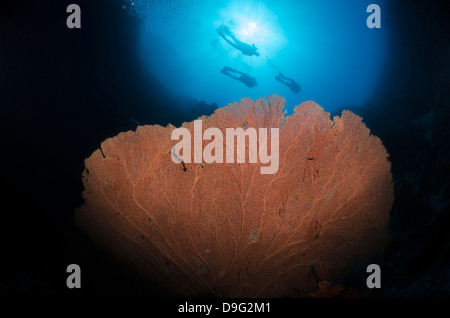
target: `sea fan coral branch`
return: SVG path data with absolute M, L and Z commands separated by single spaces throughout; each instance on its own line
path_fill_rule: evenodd
M 83 177 L 85 203 L 76 213 L 77 223 L 96 242 L 147 277 L 170 288 L 179 295 L 198 295 L 207 293 L 223 297 L 334 296 L 342 291 L 330 283 L 342 278 L 353 264 L 381 251 L 387 245 L 389 214 L 393 201 L 393 186 L 388 155 L 380 140 L 369 132 L 359 116 L 347 111 L 332 119 L 320 106 L 310 101 L 297 106 L 294 113 L 288 117 L 283 110 L 284 98 L 276 95 L 256 100 L 244 99 L 217 110 L 209 117 L 201 117 L 203 131 L 213 127 L 223 131 L 227 128 L 279 128 L 279 170 L 274 174 L 260 174 L 261 163 L 176 163 L 172 161 L 172 148 L 176 142 L 170 139 L 175 126 L 144 126 L 108 139 L 85 162 Z M 193 134 L 194 122 L 188 122 L 181 125 Z

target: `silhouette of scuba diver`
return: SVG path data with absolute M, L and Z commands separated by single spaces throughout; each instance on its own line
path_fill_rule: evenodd
M 235 48 L 239 50 L 245 55 L 251 56 L 253 55 L 257 56 L 261 55 L 256 51 L 258 50 L 255 45 L 256 44 L 248 44 L 237 39 L 234 35 L 229 29 L 226 25 L 221 25 L 221 26 L 217 28 L 217 31 L 220 36 L 228 43 Z M 230 39 L 227 38 L 228 35 Z
M 252 87 L 257 86 L 257 83 L 255 78 L 250 76 L 249 75 L 236 70 L 230 67 L 225 66 L 220 72 L 224 74 L 243 83 L 248 87 Z M 233 77 L 233 73 L 239 74 Z
M 296 93 L 300 92 L 300 85 L 292 79 L 285 77 L 280 71 L 279 75 L 275 76 L 275 79 L 280 82 L 288 86 L 292 91 Z

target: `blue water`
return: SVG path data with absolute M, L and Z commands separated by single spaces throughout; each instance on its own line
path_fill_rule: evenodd
M 347 105 L 361 105 L 371 97 L 383 68 L 387 45 L 387 29 L 383 25 L 383 10 L 381 14 L 382 29 L 369 29 L 366 24 L 367 17 L 366 8 L 374 0 L 347 0 L 343 1 L 329 0 L 281 0 L 259 1 L 217 0 L 187 1 L 173 0 L 135 1 L 123 0 L 123 8 L 141 21 L 139 40 L 137 51 L 143 67 L 151 73 L 176 96 L 192 98 L 210 103 L 217 103 L 219 107 L 244 97 L 258 98 L 276 93 L 286 98 L 286 108 L 290 113 L 295 105 L 307 100 L 314 100 L 330 112 Z M 222 24 L 226 24 L 239 40 L 250 44 L 254 42 L 261 56 L 245 56 L 222 39 L 215 29 Z M 219 72 L 225 65 L 255 77 L 258 85 L 251 88 Z M 273 78 L 280 72 L 299 83 L 302 90 L 297 94 Z M 379 6 L 383 9 L 383 1 L 376 1 Z

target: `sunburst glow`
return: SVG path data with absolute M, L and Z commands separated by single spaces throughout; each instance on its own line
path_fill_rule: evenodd
M 261 55 L 258 59 L 253 56 L 244 56 L 237 50 L 228 45 L 225 41 L 221 41 L 224 48 L 228 50 L 229 55 L 233 58 L 241 58 L 244 62 L 250 66 L 259 66 L 265 63 L 267 58 L 274 58 L 281 49 L 286 45 L 287 41 L 283 31 L 278 23 L 276 15 L 270 11 L 267 7 L 260 2 L 252 1 L 240 1 L 236 0 L 231 2 L 225 7 L 221 9 L 215 23 L 217 28 L 224 23 L 239 40 L 249 44 L 255 44 Z

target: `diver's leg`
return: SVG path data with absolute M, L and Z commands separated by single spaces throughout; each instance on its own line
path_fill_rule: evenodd
M 282 74 L 280 73 L 282 75 L 283 79 L 287 80 L 285 81 L 289 81 L 293 82 L 293 80 L 289 78 L 288 78 Z
M 226 66 L 227 67 L 224 67 L 221 71 L 223 74 L 235 79 L 239 79 L 231 74 L 234 72 L 235 72 L 235 70 L 231 68 Z
M 229 34 L 230 36 L 231 32 L 228 27 L 229 26 L 227 26 L 223 24 L 221 30 L 222 28 L 222 32 L 227 34 L 228 36 Z
M 235 45 L 233 46 L 236 48 L 242 50 L 240 49 L 244 43 L 236 38 L 234 34 L 230 32 L 228 34 L 233 41 Z
M 242 74 L 242 73 L 230 67 L 229 68 L 228 70 L 230 74 L 234 73 L 235 74 Z
M 233 42 L 232 42 L 224 36 L 222 36 L 224 40 L 228 43 L 233 47 L 237 49 L 239 49 L 239 47 L 237 47 L 237 45 Z

